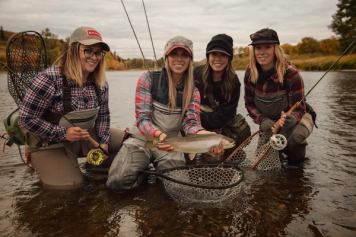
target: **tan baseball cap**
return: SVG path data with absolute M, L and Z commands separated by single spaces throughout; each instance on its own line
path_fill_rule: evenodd
M 71 45 L 72 43 L 79 42 L 80 44 L 87 45 L 91 45 L 95 44 L 100 43 L 103 45 L 103 49 L 106 51 L 110 51 L 110 47 L 102 40 L 102 37 L 100 33 L 95 29 L 91 27 L 85 27 L 83 26 L 78 28 L 71 34 L 69 44 Z
M 192 58 L 193 56 L 193 42 L 190 40 L 182 36 L 176 36 L 174 37 L 168 41 L 165 47 L 165 56 L 166 56 L 175 49 L 177 48 L 181 48 L 185 50 L 189 53 Z

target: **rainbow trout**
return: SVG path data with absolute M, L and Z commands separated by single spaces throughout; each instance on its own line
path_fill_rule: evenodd
M 183 137 L 167 137 L 163 142 L 171 145 L 174 149 L 174 151 L 179 151 L 179 152 L 196 154 L 197 153 L 204 153 L 209 152 L 212 147 L 222 144 L 223 148 L 227 149 L 231 148 L 235 146 L 234 140 L 228 137 L 224 136 L 220 134 L 215 134 L 202 134 L 190 135 Z M 157 138 L 153 139 L 153 140 L 146 143 L 146 148 L 151 148 L 155 146 L 158 142 Z

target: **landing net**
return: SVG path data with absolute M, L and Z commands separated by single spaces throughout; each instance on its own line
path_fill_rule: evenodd
M 44 41 L 40 34 L 36 32 L 32 31 L 27 31 L 25 32 L 21 32 L 14 35 L 8 40 L 6 49 L 6 53 L 7 65 L 9 69 L 8 74 L 8 89 L 10 94 L 14 99 L 17 105 L 19 106 L 25 94 L 27 88 L 31 87 L 31 82 L 36 75 L 46 67 L 46 50 Z
M 163 170 L 157 175 L 161 180 L 166 191 L 176 202 L 185 203 L 214 204 L 233 200 L 236 197 L 240 190 L 239 185 L 243 178 L 243 172 L 239 169 L 237 165 L 219 164 L 208 164 L 204 165 L 195 165 Z

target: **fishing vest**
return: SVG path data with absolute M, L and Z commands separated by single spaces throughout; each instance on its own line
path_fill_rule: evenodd
M 151 93 L 152 99 L 155 101 L 165 105 L 168 105 L 169 100 L 168 91 L 169 93 L 168 82 L 168 77 L 167 72 L 165 68 L 163 68 L 162 71 L 157 71 L 149 72 L 149 74 L 152 80 Z M 182 105 L 183 93 L 184 87 L 183 83 L 181 83 L 177 86 L 176 91 L 176 107 L 181 109 Z
M 158 71 L 150 72 L 149 75 L 152 80 L 151 92 L 152 98 L 152 122 L 155 127 L 166 134 L 171 137 L 178 136 L 180 132 L 182 121 L 182 115 L 181 117 L 182 109 L 182 105 L 184 85 L 181 83 L 177 86 L 176 91 L 176 108 L 172 110 L 168 107 L 169 98 L 168 95 L 168 76 L 166 70 L 162 68 L 162 71 Z

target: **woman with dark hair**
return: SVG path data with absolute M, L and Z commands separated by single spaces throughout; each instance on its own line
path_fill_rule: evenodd
M 277 133 L 277 123 L 281 128 L 280 133 L 286 136 L 288 141 L 287 146 L 282 152 L 286 155 L 289 163 L 299 163 L 305 159 L 306 139 L 311 133 L 313 128 L 314 123 L 311 114 L 306 112 L 306 103 L 304 102 L 289 115 L 285 114 L 296 102 L 301 101 L 304 97 L 304 85 L 302 77 L 294 65 L 290 64 L 287 60 L 280 45 L 279 39 L 276 31 L 266 28 L 258 31 L 251 35 L 250 61 L 246 71 L 244 80 L 245 88 L 245 104 L 249 114 L 256 124 L 260 125 L 260 131 L 271 133 Z
M 241 85 L 239 79 L 232 66 L 233 52 L 233 39 L 229 36 L 225 34 L 218 34 L 213 37 L 207 45 L 206 50 L 206 63 L 195 68 L 194 73 L 194 77 L 196 85 L 199 90 L 201 97 L 201 114 L 200 112 L 202 126 L 209 131 L 216 131 L 234 139 L 237 145 L 250 135 L 250 129 L 242 115 L 236 113 L 238 103 L 240 95 L 240 89 Z
M 92 27 L 79 27 L 71 34 L 68 47 L 65 52 L 58 60 L 58 66 L 51 67 L 40 73 L 33 81 L 32 85 L 27 91 L 20 109 L 19 122 L 20 126 L 28 131 L 36 145 L 27 148 L 31 164 L 38 173 L 44 187 L 59 189 L 69 189 L 78 187 L 82 184 L 83 178 L 78 166 L 77 157 L 86 155 L 93 146 L 88 140 L 90 136 L 95 138 L 103 149 L 110 153 L 110 159 L 118 151 L 123 135 L 123 131 L 115 130 L 110 131 L 110 117 L 108 103 L 108 85 L 105 78 L 105 67 L 104 54 L 111 49 L 102 39 L 101 34 Z M 106 158 L 108 166 L 111 160 Z
M 175 137 L 180 136 L 181 130 L 184 135 L 210 133 L 201 127 L 199 114 L 200 110 L 200 98 L 199 91 L 194 87 L 193 74 L 193 42 L 186 38 L 181 36 L 176 36 L 168 41 L 165 47 L 164 53 L 165 57 L 165 66 L 161 71 L 145 72 L 138 80 L 136 90 L 135 104 L 136 118 L 136 125 L 130 129 L 131 137 L 126 140 L 110 168 L 107 185 L 110 189 L 117 190 L 129 190 L 138 186 L 142 181 L 144 177 L 141 172 L 146 169 L 152 162 L 156 170 L 172 168 L 185 165 L 184 153 L 173 151 L 173 147 L 170 144 L 164 143 L 166 137 Z M 156 147 L 150 148 L 145 146 L 148 137 L 158 138 L 159 142 Z M 221 147 L 213 147 L 210 151 L 219 155 L 222 151 Z

